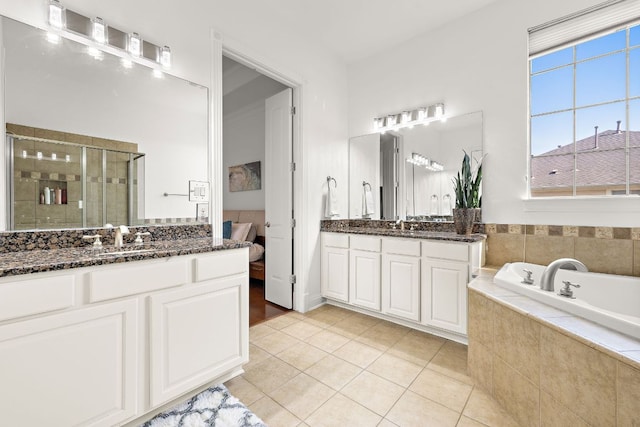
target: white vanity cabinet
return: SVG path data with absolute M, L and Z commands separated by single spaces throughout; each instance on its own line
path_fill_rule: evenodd
M 467 319 L 467 294 L 466 287 L 473 274 L 481 265 L 482 242 L 464 242 L 378 236 L 367 236 L 354 234 L 322 232 L 322 295 L 335 305 L 356 310 L 461 342 L 466 343 Z M 349 287 L 344 286 L 347 276 Z
M 383 305 L 382 309 L 383 313 L 413 321 L 420 321 L 420 240 L 385 238 L 382 245 L 383 249 L 382 284 Z
M 381 240 L 378 236 L 351 236 L 350 244 L 349 265 L 349 279 L 350 303 L 357 306 L 377 311 L 381 311 L 381 256 L 380 252 Z
M 241 367 L 248 359 L 248 250 L 244 248 L 162 258 L 0 278 L 0 411 L 3 425 L 92 426 L 139 425 L 144 421 L 144 415 L 163 405 L 184 399 L 200 387 L 215 381 L 224 381 L 242 372 Z
M 345 302 L 349 302 L 349 235 L 338 233 L 321 233 L 322 248 L 321 251 L 321 292 L 323 296 L 339 301 Z

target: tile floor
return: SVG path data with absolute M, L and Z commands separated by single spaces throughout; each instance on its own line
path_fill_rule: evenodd
M 378 319 L 329 305 L 304 314 L 290 312 L 250 328 L 250 361 L 244 366 L 245 374 L 226 383 L 231 392 L 272 427 L 301 426 L 517 426 L 493 399 L 476 387 L 466 371 L 467 353 L 466 346 Z

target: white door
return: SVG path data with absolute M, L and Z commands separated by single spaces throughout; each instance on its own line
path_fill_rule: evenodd
M 424 259 L 422 263 L 422 320 L 424 324 L 463 334 L 467 333 L 467 293 L 468 263 Z
M 382 264 L 382 309 L 383 313 L 392 315 L 414 321 L 418 321 L 420 317 L 420 258 L 402 255 L 392 255 L 384 254 Z
M 292 309 L 292 285 L 290 281 L 293 263 L 292 197 L 293 191 L 291 164 L 292 164 L 292 90 L 288 88 L 266 100 L 265 135 L 265 147 L 266 151 L 264 173 L 265 196 L 266 246 L 265 299 L 286 308 Z

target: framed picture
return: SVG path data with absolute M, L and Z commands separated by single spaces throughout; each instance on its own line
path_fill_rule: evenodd
M 261 162 L 259 161 L 229 167 L 229 191 L 233 192 L 259 190 L 261 189 Z
M 209 208 L 208 203 L 197 203 L 196 206 L 196 218 L 197 222 L 208 222 L 209 220 Z

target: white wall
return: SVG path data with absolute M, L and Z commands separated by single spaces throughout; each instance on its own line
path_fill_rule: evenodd
M 528 28 L 597 4 L 600 0 L 568 0 L 561 2 L 551 0 L 529 1 L 500 0 L 479 11 L 441 28 L 418 37 L 393 49 L 349 66 L 349 135 L 354 136 L 371 132 L 373 118 L 440 101 L 445 102 L 448 115 L 456 115 L 480 110 L 484 111 L 485 143 L 483 218 L 485 222 L 508 223 L 638 226 L 640 200 L 596 202 L 584 199 L 576 202 L 556 201 L 522 202 L 526 195 L 528 114 L 527 109 L 527 54 Z
M 225 210 L 265 210 L 265 191 L 264 184 L 260 190 L 236 192 L 229 192 L 228 167 L 257 161 L 261 161 L 261 170 L 264 175 L 265 159 L 265 107 L 264 100 L 256 103 L 225 117 L 224 121 L 223 136 L 224 143 L 223 150 L 223 162 L 224 166 L 223 177 L 224 188 L 223 205 Z
M 211 28 L 215 29 L 220 35 L 225 48 L 247 56 L 267 68 L 280 71 L 300 85 L 301 102 L 299 107 L 301 128 L 299 137 L 300 149 L 294 155 L 298 163 L 299 189 L 301 196 L 295 203 L 299 229 L 298 249 L 295 261 L 298 282 L 296 301 L 305 301 L 298 309 L 304 310 L 309 306 L 320 302 L 320 270 L 319 225 L 323 211 L 323 196 L 326 192 L 326 176 L 331 175 L 341 182 L 348 182 L 347 118 L 347 87 L 346 66 L 334 55 L 329 53 L 323 47 L 305 40 L 302 34 L 291 34 L 286 24 L 279 21 L 278 13 L 266 2 L 254 2 L 249 12 L 244 2 L 233 2 L 218 0 L 194 0 L 187 3 L 149 0 L 114 0 L 107 2 L 100 0 L 64 0 L 66 7 L 88 16 L 100 16 L 109 24 L 126 31 L 136 31 L 154 44 L 171 46 L 174 59 L 172 72 L 179 76 L 203 85 L 210 87 L 212 71 L 211 44 Z M 45 22 L 45 3 L 40 0 L 0 0 L 0 14 L 39 26 Z M 347 213 L 347 193 L 342 192 L 339 199 L 341 212 Z M 222 178 L 224 171 L 214 171 L 214 177 Z

